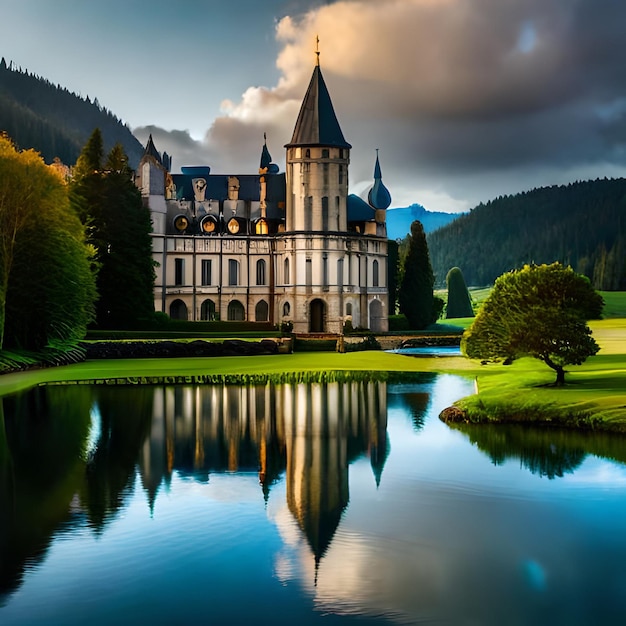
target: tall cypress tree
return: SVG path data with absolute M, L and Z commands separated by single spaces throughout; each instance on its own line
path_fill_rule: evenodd
M 400 310 L 406 317 L 412 329 L 423 329 L 436 321 L 441 310 L 441 300 L 433 298 L 434 277 L 424 230 L 421 222 L 417 221 L 412 222 L 408 253 L 405 260 L 403 276 L 399 291 L 399 302 Z
M 449 271 L 446 277 L 446 281 L 448 290 L 448 297 L 446 311 L 446 318 L 456 318 L 473 317 L 474 315 L 470 296 L 461 270 L 457 267 L 453 267 Z
M 132 171 L 128 165 L 128 159 L 121 145 L 115 145 L 102 166 L 101 134 L 96 128 L 77 161 L 73 186 L 75 206 L 87 226 L 90 242 L 95 247 L 98 270 L 97 284 L 99 297 L 96 307 L 96 324 L 102 328 L 128 327 L 151 318 L 154 312 L 153 296 L 154 272 L 151 251 L 151 222 L 149 210 L 143 206 L 141 196 L 132 179 Z

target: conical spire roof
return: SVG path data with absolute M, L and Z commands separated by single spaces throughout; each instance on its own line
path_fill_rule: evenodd
M 316 64 L 311 80 L 304 98 L 291 141 L 286 147 L 299 146 L 328 146 L 346 148 L 352 147 L 345 139 L 336 116 L 329 93 L 322 75 L 320 67 Z
M 161 156 L 157 150 L 153 141 L 152 135 L 150 134 L 147 144 L 144 151 L 144 156 L 151 156 L 156 159 L 157 163 L 162 164 Z

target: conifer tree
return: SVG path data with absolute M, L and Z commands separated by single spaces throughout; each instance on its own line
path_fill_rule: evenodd
M 446 312 L 446 318 L 456 318 L 473 317 L 474 314 L 469 293 L 462 273 L 459 267 L 455 267 L 450 269 L 446 277 L 446 281 L 448 293 Z
M 440 313 L 443 303 L 439 298 L 435 299 L 433 295 L 434 278 L 425 234 L 422 223 L 416 220 L 412 224 L 408 252 L 404 264 L 403 276 L 399 292 L 399 300 L 400 310 L 406 317 L 412 329 L 423 329 L 436 321 Z
M 98 326 L 108 328 L 133 326 L 141 320 L 149 320 L 154 312 L 153 296 L 154 272 L 151 251 L 151 222 L 149 210 L 143 205 L 140 193 L 133 182 L 127 156 L 121 145 L 117 144 L 110 152 L 104 164 L 100 131 L 96 129 L 85 146 L 76 164 L 73 186 L 73 201 L 87 228 L 90 242 L 96 249 L 96 262 L 98 269 L 97 283 L 99 299 L 96 305 L 96 322 Z

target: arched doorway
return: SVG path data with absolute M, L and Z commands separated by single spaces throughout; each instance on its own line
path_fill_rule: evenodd
M 175 299 L 170 305 L 170 318 L 177 320 L 188 320 L 188 312 L 187 307 L 183 301 L 179 299 Z
M 201 317 L 200 315 L 201 320 L 206 320 L 211 321 L 215 319 L 216 308 L 214 300 L 207 299 L 202 302 L 201 309 Z
M 372 332 L 382 332 L 383 328 L 382 326 L 383 308 L 381 301 L 377 299 L 371 301 L 369 308 L 369 327 Z
M 314 333 L 325 332 L 325 313 L 326 306 L 323 300 L 319 299 L 315 299 L 310 303 L 309 312 L 309 332 Z
M 257 304 L 255 308 L 255 320 L 258 322 L 264 322 L 268 321 L 268 315 L 269 309 L 268 304 L 265 300 L 260 300 Z
M 245 321 L 245 309 L 242 303 L 237 300 L 233 300 L 228 304 L 227 317 L 228 321 Z

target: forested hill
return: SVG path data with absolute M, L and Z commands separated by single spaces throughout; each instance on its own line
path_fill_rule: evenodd
M 123 145 L 132 167 L 136 167 L 143 153 L 143 148 L 127 126 L 112 113 L 99 105 L 97 99 L 83 98 L 44 79 L 7 64 L 4 58 L 0 62 L 0 131 L 5 131 L 20 149 L 33 148 L 40 152 L 46 162 L 51 163 L 56 156 L 66 165 L 73 165 L 94 129 L 99 126 L 103 136 L 106 153 L 118 142 Z
M 571 265 L 575 270 L 588 276 L 596 289 L 611 290 L 626 290 L 626 178 L 573 183 L 569 185 L 541 188 L 512 196 L 502 197 L 479 206 L 428 236 L 429 251 L 438 286 L 445 282 L 445 276 L 452 267 L 461 267 L 467 285 L 489 285 L 501 274 L 529 263 L 543 264 L 557 261 Z

